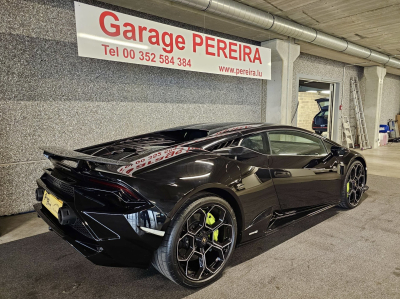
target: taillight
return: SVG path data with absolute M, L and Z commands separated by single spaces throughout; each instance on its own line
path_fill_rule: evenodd
M 90 181 L 99 185 L 107 187 L 123 193 L 127 195 L 129 199 L 125 199 L 123 200 L 128 200 L 128 202 L 144 202 L 145 200 L 143 199 L 133 191 L 130 189 L 120 184 L 116 183 L 110 182 L 94 179 L 90 179 Z

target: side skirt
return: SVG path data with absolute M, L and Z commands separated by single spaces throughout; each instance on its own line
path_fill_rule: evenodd
M 305 219 L 325 211 L 337 205 L 327 205 L 322 207 L 317 208 L 317 210 L 313 209 L 310 213 L 311 208 L 306 215 L 306 212 L 302 212 L 290 214 L 274 214 L 268 227 L 264 232 L 263 236 L 259 236 L 252 239 L 241 242 L 237 247 L 244 245 L 249 243 L 266 237 L 287 226 L 289 226 L 299 222 Z M 304 216 L 298 216 L 302 214 Z

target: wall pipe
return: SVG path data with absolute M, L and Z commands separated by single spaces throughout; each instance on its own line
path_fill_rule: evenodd
M 313 44 L 364 59 L 367 59 L 382 65 L 400 69 L 400 60 L 393 57 L 353 43 L 345 40 L 297 23 L 249 6 L 232 0 L 168 0 L 189 6 L 193 8 L 254 26 Z

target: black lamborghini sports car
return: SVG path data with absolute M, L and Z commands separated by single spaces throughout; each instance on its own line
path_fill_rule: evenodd
M 164 275 L 175 282 L 188 287 L 201 287 L 217 279 L 227 264 L 236 246 L 265 236 L 294 221 L 337 205 L 347 208 L 357 207 L 366 189 L 367 170 L 365 159 L 358 153 L 343 147 L 314 133 L 294 127 L 259 123 L 219 123 L 184 126 L 131 137 L 73 151 L 55 147 L 43 147 L 44 153 L 54 167 L 45 170 L 38 182 L 35 210 L 52 229 L 88 259 L 97 265 L 147 268 L 151 264 Z

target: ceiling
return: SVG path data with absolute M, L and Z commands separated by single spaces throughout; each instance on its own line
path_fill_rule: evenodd
M 324 32 L 389 55 L 400 55 L 400 0 L 296 0 L 234 0 L 236 1 L 271 13 Z
M 242 3 L 283 17 L 324 32 L 389 55 L 400 56 L 400 0 L 288 0 L 234 0 Z M 101 1 L 130 9 L 216 31 L 257 41 L 264 41 L 277 38 L 286 39 L 287 37 L 272 32 L 203 12 L 165 0 L 101 0 Z M 344 62 L 350 64 L 361 64 L 362 66 L 377 65 L 376 63 L 304 42 L 295 40 L 301 47 L 301 52 Z M 400 75 L 400 69 L 387 67 L 387 72 L 393 74 Z

